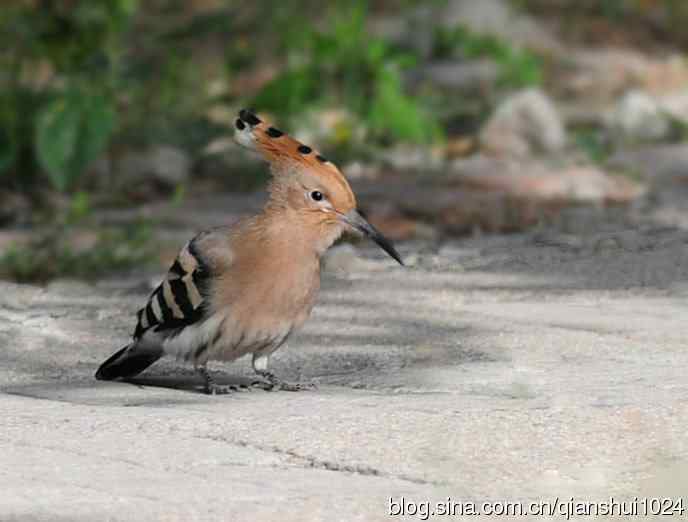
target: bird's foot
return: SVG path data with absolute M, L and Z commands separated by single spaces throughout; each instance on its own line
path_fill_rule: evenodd
M 205 367 L 198 367 L 197 372 L 203 377 L 204 383 L 203 392 L 208 395 L 227 395 L 236 392 L 247 391 L 251 389 L 247 384 L 219 384 L 215 382 L 213 378 Z
M 265 380 L 253 381 L 252 386 L 260 388 L 266 391 L 275 391 L 279 390 L 296 392 L 297 391 L 311 390 L 316 388 L 315 383 L 292 383 L 284 381 L 279 378 L 272 373 L 267 371 L 264 371 L 256 373 Z
M 212 382 L 210 383 L 206 383 L 203 390 L 205 394 L 210 395 L 225 395 L 240 391 L 239 387 L 235 385 L 222 385 Z

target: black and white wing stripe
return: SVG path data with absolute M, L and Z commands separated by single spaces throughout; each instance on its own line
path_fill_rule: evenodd
M 133 337 L 138 339 L 151 329 L 156 332 L 162 332 L 170 330 L 179 331 L 185 327 L 198 321 L 202 318 L 205 310 L 204 303 L 206 302 L 207 282 L 210 276 L 208 267 L 198 252 L 195 243 L 197 238 L 193 238 L 180 252 L 163 281 L 151 294 L 145 307 L 137 312 L 138 321 Z

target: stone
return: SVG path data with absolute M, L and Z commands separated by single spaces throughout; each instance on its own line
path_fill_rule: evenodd
M 602 100 L 611 101 L 630 89 L 639 89 L 655 97 L 684 92 L 688 82 L 688 64 L 681 56 L 670 56 L 665 59 L 656 59 L 635 50 L 612 48 L 574 48 L 561 57 L 567 65 L 557 77 L 557 88 L 562 94 L 588 100 L 591 104 Z
M 424 226 L 433 225 L 444 235 L 466 235 L 477 231 L 494 232 L 513 232 L 527 229 L 543 222 L 558 222 L 568 209 L 583 206 L 589 215 L 595 208 L 626 207 L 632 205 L 646 193 L 645 185 L 622 176 L 614 175 L 592 166 L 552 166 L 543 162 L 502 159 L 478 155 L 468 158 L 454 160 L 443 175 L 419 179 L 415 176 L 389 176 L 366 182 L 358 181 L 354 187 L 360 207 L 370 212 L 371 221 L 385 231 L 402 239 L 413 237 L 433 237 L 424 233 Z
M 562 119 L 550 98 L 541 90 L 533 88 L 518 92 L 510 96 L 499 105 L 479 135 L 483 151 L 488 154 L 500 157 L 524 157 L 537 152 L 553 153 L 562 150 L 566 144 L 566 134 Z
M 625 177 L 611 175 L 593 166 L 574 166 L 559 168 L 551 168 L 541 164 L 525 165 L 511 162 L 506 168 L 495 169 L 490 172 L 479 173 L 459 170 L 450 179 L 454 185 L 489 192 L 500 192 L 514 198 L 521 198 L 537 201 L 559 202 L 565 205 L 586 204 L 598 205 L 631 203 L 645 193 L 645 187 Z
M 688 63 L 683 55 L 674 54 L 663 59 L 648 59 L 646 66 L 642 72 L 639 82 L 643 89 L 656 96 L 666 95 L 676 93 L 685 93 L 685 90 L 688 85 Z
M 169 146 L 157 146 L 148 151 L 148 158 L 150 173 L 158 180 L 169 186 L 174 186 L 186 182 L 190 174 L 191 161 L 187 153 L 177 148 Z
M 610 134 L 614 140 L 618 140 L 634 142 L 639 141 L 656 141 L 666 137 L 670 131 L 670 122 L 665 112 L 657 101 L 652 96 L 642 91 L 634 90 L 625 94 L 607 116 L 606 121 Z
M 594 49 L 581 48 L 571 50 L 567 57 L 567 68 L 559 75 L 558 84 L 563 94 L 580 98 L 586 98 L 594 100 L 610 100 L 621 94 L 630 87 L 638 84 L 639 80 L 644 74 L 648 66 L 648 60 L 643 54 L 627 50 L 598 48 Z
M 158 145 L 142 151 L 130 152 L 122 157 L 117 165 L 118 176 L 133 181 L 144 182 L 152 179 L 167 187 L 174 187 L 187 181 L 190 175 L 191 165 L 191 160 L 187 153 L 175 147 L 164 145 Z
M 681 91 L 657 96 L 656 101 L 661 111 L 667 116 L 676 120 L 684 125 L 688 125 L 688 93 L 685 89 Z

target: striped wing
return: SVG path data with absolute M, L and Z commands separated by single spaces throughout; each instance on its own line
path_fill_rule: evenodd
M 194 237 L 181 251 L 162 282 L 151 294 L 145 307 L 139 310 L 137 314 L 138 320 L 133 339 L 138 339 L 151 329 L 156 332 L 178 333 L 179 330 L 198 321 L 203 317 L 206 288 L 206 284 L 210 274 L 207 265 L 196 250 Z

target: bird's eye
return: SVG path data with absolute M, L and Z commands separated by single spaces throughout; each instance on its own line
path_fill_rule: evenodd
M 323 194 L 319 191 L 315 190 L 317 191 L 312 191 L 310 195 L 313 200 L 318 202 L 323 200 L 324 198 Z

